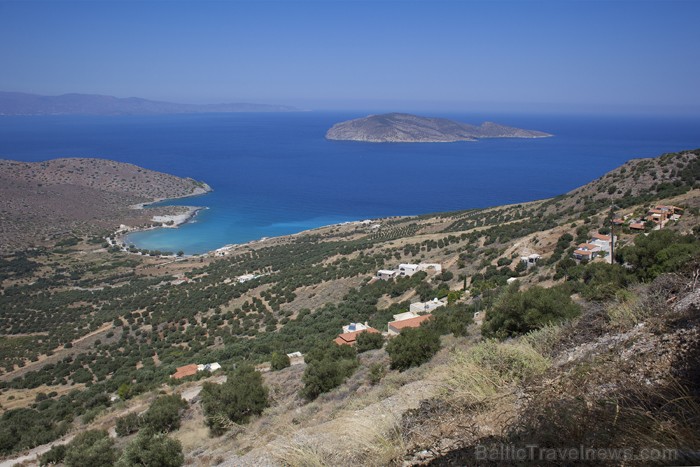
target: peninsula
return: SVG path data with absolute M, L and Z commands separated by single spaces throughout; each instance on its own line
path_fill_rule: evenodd
M 400 113 L 387 113 L 389 114 L 374 115 L 338 123 L 327 131 L 326 138 L 330 140 L 359 141 L 377 143 L 395 142 L 402 143 L 422 143 L 472 141 L 488 138 L 539 138 L 548 137 L 553 135 L 541 131 L 527 130 L 506 126 L 490 122 L 485 122 L 477 126 L 441 118 L 432 118 Z
M 0 159 L 0 199 L 4 199 L 0 214 L 0 253 L 42 244 L 47 240 L 73 236 L 75 234 L 94 234 L 115 229 L 122 224 L 134 226 L 151 226 L 160 219 L 174 223 L 182 222 L 181 215 L 192 215 L 196 208 L 183 206 L 166 206 L 145 210 L 136 208 L 155 201 L 199 195 L 212 191 L 206 183 L 146 169 L 130 164 L 103 159 L 83 158 L 64 158 L 38 162 L 22 162 Z
M 208 113 L 267 112 L 291 112 L 300 110 L 290 106 L 250 103 L 192 104 L 187 104 L 150 100 L 136 97 L 122 98 L 107 95 L 81 94 L 74 93 L 55 96 L 48 96 L 15 92 L 0 92 L 0 115 L 152 115 Z

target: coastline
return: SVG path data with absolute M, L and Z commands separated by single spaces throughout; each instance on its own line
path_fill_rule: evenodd
M 200 211 L 210 209 L 205 206 L 174 205 L 169 207 L 186 211 L 175 214 L 156 214 L 152 216 L 151 221 L 157 224 L 145 227 L 139 226 L 134 227 L 121 224 L 119 228 L 106 238 L 107 243 L 112 247 L 117 246 L 124 252 L 142 255 L 141 251 L 135 252 L 130 250 L 126 241 L 129 234 L 163 228 L 177 228 L 182 225 L 192 221 Z M 144 210 L 159 202 L 188 198 L 204 195 L 214 191 L 207 183 L 201 182 L 201 186 L 196 186 L 192 193 L 180 196 L 165 198 L 157 198 L 153 200 L 141 203 L 130 205 L 128 209 L 140 210 Z M 163 256 L 178 256 L 174 253 L 171 255 L 160 255 Z

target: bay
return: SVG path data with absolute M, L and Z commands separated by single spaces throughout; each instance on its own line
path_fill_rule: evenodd
M 539 139 L 497 139 L 472 142 L 421 144 L 379 144 L 324 140 L 325 131 L 336 122 L 364 116 L 370 112 L 301 112 L 99 117 L 85 116 L 0 117 L 0 158 L 35 161 L 59 157 L 97 157 L 111 159 L 207 182 L 215 191 L 207 195 L 167 202 L 171 204 L 206 206 L 191 222 L 176 229 L 159 229 L 130 235 L 129 240 L 141 248 L 202 253 L 225 245 L 296 232 L 328 224 L 386 216 L 422 214 L 515 203 L 556 196 L 591 181 L 632 158 L 657 156 L 663 153 L 700 147 L 700 117 L 642 117 L 582 115 L 428 114 L 476 124 L 486 121 L 552 133 L 555 137 Z

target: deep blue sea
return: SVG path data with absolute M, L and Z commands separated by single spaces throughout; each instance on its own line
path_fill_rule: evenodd
M 192 222 L 177 229 L 161 229 L 131 235 L 130 241 L 143 248 L 199 253 L 230 244 L 296 232 L 332 223 L 393 215 L 406 215 L 455 210 L 534 200 L 561 194 L 590 181 L 630 159 L 700 147 L 700 117 L 640 117 L 550 116 L 450 114 L 436 115 L 476 124 L 486 120 L 555 134 L 553 138 L 484 140 L 476 142 L 421 144 L 383 144 L 325 141 L 324 132 L 336 122 L 368 115 L 362 112 L 302 112 L 100 117 L 51 116 L 47 117 L 0 117 L 0 158 L 35 161 L 59 157 L 95 157 L 112 159 L 207 182 L 215 191 L 211 194 L 170 203 L 207 206 Z

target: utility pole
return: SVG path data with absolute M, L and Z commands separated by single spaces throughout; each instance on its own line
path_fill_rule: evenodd
M 611 244 L 611 253 L 610 264 L 614 264 L 614 245 L 615 241 L 614 228 L 614 210 L 617 206 L 613 204 L 612 203 L 610 210 L 610 223 L 611 241 L 610 246 Z

